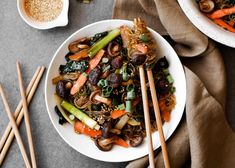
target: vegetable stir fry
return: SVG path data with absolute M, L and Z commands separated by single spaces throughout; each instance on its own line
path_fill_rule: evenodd
M 141 94 L 140 80 L 138 73 L 138 65 L 145 63 L 146 68 L 151 66 L 153 70 L 161 114 L 163 122 L 170 122 L 170 112 L 175 108 L 175 95 L 174 97 L 175 88 L 173 85 L 174 81 L 168 70 L 169 64 L 165 56 L 157 59 L 156 54 L 156 43 L 151 34 L 141 20 L 134 20 L 134 27 L 122 26 L 113 30 L 96 34 L 92 37 L 87 37 L 81 38 L 69 44 L 68 48 L 69 52 L 65 57 L 66 63 L 59 66 L 59 75 L 51 80 L 55 87 L 55 97 L 57 104 L 55 110 L 58 115 L 60 124 L 64 124 L 66 121 L 73 126 L 76 133 L 80 133 L 90 137 L 95 143 L 98 148 L 103 151 L 110 151 L 115 144 L 126 148 L 130 146 L 135 147 L 140 146 L 145 136 L 145 128 Z M 153 103 L 149 93 L 149 102 L 152 130 L 156 130 L 156 121 L 154 116 Z M 147 84 L 148 91 L 150 92 Z
M 200 10 L 204 13 L 212 20 L 217 24 L 223 28 L 231 32 L 235 32 L 235 0 L 196 0 L 199 6 Z

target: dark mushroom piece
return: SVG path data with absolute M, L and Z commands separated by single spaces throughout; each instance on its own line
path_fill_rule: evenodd
M 111 87 L 115 88 L 119 86 L 122 82 L 122 75 L 120 74 L 111 73 L 108 77 L 108 79 L 107 79 Z
M 112 149 L 114 140 L 113 138 L 106 138 L 106 139 L 101 137 L 99 139 L 98 137 L 95 141 L 96 146 L 101 150 L 104 151 L 110 151 Z
M 113 57 L 118 56 L 121 50 L 121 48 L 120 44 L 119 44 L 116 42 L 110 42 L 108 46 L 108 54 Z
M 124 57 L 118 56 L 114 58 L 111 62 L 112 67 L 116 69 L 121 68 L 123 64 L 123 58 Z
M 129 140 L 131 141 L 129 141 L 131 146 L 134 147 L 136 147 L 140 145 L 143 141 L 143 136 L 140 134 L 136 134 L 138 135 L 133 135 Z
M 137 51 L 137 52 L 132 53 L 132 56 L 131 54 L 133 64 L 138 66 L 143 64 L 146 60 L 147 56 L 146 55 L 142 53 Z
M 165 56 L 161 58 L 157 61 L 157 62 L 155 66 L 156 66 L 157 69 L 165 69 L 169 67 L 169 64 Z
M 169 91 L 171 87 L 171 86 L 167 80 L 163 78 L 162 78 L 158 80 L 157 83 L 157 88 L 156 86 L 158 93 L 160 93 L 164 94 L 168 92 L 169 92 Z
M 57 95 L 63 98 L 66 98 L 67 94 L 67 91 L 65 85 L 63 81 L 59 81 L 56 85 L 56 91 Z
M 102 137 L 104 138 L 108 138 L 110 134 L 110 130 L 112 129 L 111 124 L 111 123 L 109 120 L 107 123 L 106 121 L 103 125 L 102 130 Z
M 213 0 L 200 0 L 199 3 L 199 7 L 202 12 L 209 13 L 213 11 L 215 7 L 215 4 Z
M 89 39 L 87 38 L 82 38 L 80 39 L 75 41 L 71 43 L 70 43 L 68 48 L 70 52 L 75 53 L 83 49 L 89 48 L 89 46 L 85 43 L 88 43 Z
M 102 72 L 101 71 L 97 66 L 95 69 L 94 67 L 93 71 L 92 69 L 90 73 L 89 72 L 88 80 L 92 85 L 96 85 L 98 83 L 99 79 L 100 76 Z

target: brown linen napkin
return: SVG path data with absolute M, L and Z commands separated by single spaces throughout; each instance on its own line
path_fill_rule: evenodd
M 171 167 L 215 168 L 226 168 L 235 167 L 235 161 L 234 157 L 235 151 L 235 135 L 229 127 L 225 118 L 225 103 L 226 83 L 225 70 L 223 60 L 218 50 L 213 42 L 195 28 L 186 17 L 180 8 L 176 0 L 116 0 L 114 5 L 113 18 L 126 19 L 132 20 L 138 16 L 145 20 L 147 25 L 163 35 L 168 35 L 171 37 L 172 45 L 180 57 L 185 67 L 185 72 L 187 84 L 187 90 L 186 113 L 183 117 L 181 122 L 175 132 L 167 142 L 167 146 Z M 142 168 L 148 166 L 148 158 L 145 157 L 131 162 L 126 166 L 129 168 Z M 157 167 L 164 167 L 161 150 L 157 150 L 155 159 Z

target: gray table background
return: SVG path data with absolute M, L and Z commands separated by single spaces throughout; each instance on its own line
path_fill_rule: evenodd
M 0 2 L 0 61 L 0 81 L 3 85 L 8 96 L 12 111 L 15 109 L 20 99 L 20 95 L 18 87 L 18 81 L 16 71 L 16 60 L 20 61 L 22 65 L 23 75 L 26 85 L 28 83 L 36 69 L 40 65 L 48 66 L 53 55 L 62 42 L 73 33 L 80 28 L 88 24 L 105 19 L 110 19 L 112 15 L 113 0 L 94 0 L 90 5 L 78 3 L 76 0 L 70 0 L 69 15 L 69 23 L 66 27 L 47 30 L 42 31 L 29 27 L 20 17 L 17 10 L 16 1 L 2 0 Z M 44 92 L 45 74 L 34 97 L 30 105 L 30 117 L 32 125 L 38 168 L 68 168 L 79 167 L 86 168 L 94 167 L 98 168 L 123 167 L 128 163 L 106 163 L 89 158 L 77 152 L 64 142 L 54 128 L 50 121 L 46 110 L 44 98 Z M 218 44 L 223 54 L 227 71 L 227 106 L 226 115 L 231 128 L 235 129 L 235 103 L 235 73 L 234 69 L 235 65 L 235 60 L 234 49 Z M 16 140 L 14 140 L 12 145 L 2 166 L 4 168 L 11 168 L 15 167 L 20 168 L 24 168 L 24 162 L 20 153 Z M 0 135 L 1 137 L 9 121 L 6 114 L 1 99 L 0 104 Z M 24 125 L 23 123 L 20 130 L 23 139 L 27 142 L 26 134 Z

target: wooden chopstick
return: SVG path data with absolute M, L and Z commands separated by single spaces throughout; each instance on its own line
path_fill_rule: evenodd
M 17 72 L 18 76 L 19 84 L 20 91 L 23 104 L 24 117 L 25 121 L 26 129 L 28 140 L 30 152 L 32 168 L 37 168 L 34 147 L 32 136 L 32 132 L 31 128 L 29 115 L 28 112 L 28 106 L 26 98 L 25 89 L 24 89 L 22 76 L 20 63 L 17 60 Z
M 2 163 L 10 146 L 12 142 L 14 137 L 14 133 L 11 129 L 11 124 L 10 127 L 9 132 L 11 133 L 8 133 L 9 135 L 0 154 L 0 167 Z M 33 84 L 32 89 L 31 89 L 27 98 L 27 103 L 29 104 L 32 99 L 33 96 L 36 90 L 42 76 L 45 69 L 45 67 L 40 67 L 40 70 L 38 75 L 34 83 Z M 23 109 L 22 108 L 16 120 L 17 125 L 18 127 L 23 117 L 24 111 L 23 113 Z
M 151 131 L 151 126 L 149 112 L 148 102 L 147 91 L 146 85 L 145 76 L 143 65 L 140 65 L 139 68 L 140 79 L 141 85 L 142 98 L 144 110 L 144 115 L 145 123 L 147 138 L 148 145 L 149 157 L 149 162 L 150 168 L 154 168 L 155 167 L 154 156 L 152 140 Z
M 1 136 L 0 145 L 0 151 L 1 151 L 6 141 L 11 130 L 11 123 L 9 122 L 2 137 Z M 38 75 L 40 71 L 41 67 L 39 66 L 36 71 L 31 80 L 26 90 L 26 95 L 28 96 Z M 15 119 L 17 118 L 22 108 L 22 101 L 21 99 L 15 111 L 14 115 Z
M 27 168 L 31 168 L 31 166 L 29 160 L 27 156 L 26 151 L 21 138 L 19 131 L 17 126 L 13 115 L 11 111 L 8 103 L 4 92 L 2 87 L 0 83 L 0 93 L 2 97 L 4 106 L 5 106 L 6 111 L 12 126 L 12 128 L 16 137 L 18 144 L 24 160 L 25 164 Z
M 157 97 L 156 90 L 154 82 L 152 70 L 150 69 L 148 69 L 147 72 L 148 80 L 149 82 L 151 95 L 154 109 L 157 125 L 158 130 L 159 134 L 159 137 L 161 145 L 163 156 L 164 160 L 165 168 L 170 168 L 170 164 L 167 151 L 164 135 L 162 127 L 162 122 L 159 108 L 158 101 Z

